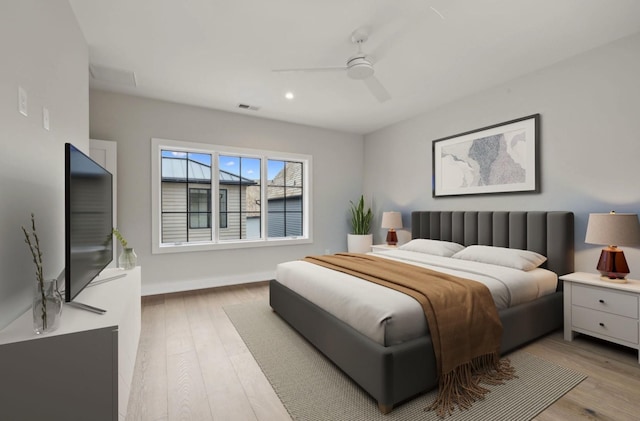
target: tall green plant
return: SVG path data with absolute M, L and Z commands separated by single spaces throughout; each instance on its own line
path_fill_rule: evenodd
M 351 206 L 350 208 L 351 216 L 352 234 L 361 235 L 365 235 L 370 233 L 371 222 L 373 217 L 371 209 L 369 208 L 365 211 L 364 197 L 362 194 L 357 204 L 350 200 Z

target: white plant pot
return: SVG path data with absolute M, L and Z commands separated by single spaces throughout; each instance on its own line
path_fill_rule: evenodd
M 348 252 L 353 253 L 366 253 L 371 251 L 371 247 L 373 243 L 373 234 L 360 235 L 352 234 L 348 234 Z

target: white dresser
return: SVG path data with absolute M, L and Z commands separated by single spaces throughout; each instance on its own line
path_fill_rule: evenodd
M 126 419 L 128 402 L 136 359 L 141 327 L 141 267 L 132 270 L 106 269 L 100 279 L 120 275 L 125 276 L 103 283 L 91 284 L 77 296 L 76 301 L 108 310 L 103 316 L 68 306 L 64 307 L 58 330 L 38 336 L 33 332 L 31 309 L 0 332 L 0 414 L 0 420 L 30 420 L 43 419 L 73 421 L 110 421 Z
M 564 339 L 571 342 L 576 332 L 581 333 L 640 350 L 640 281 L 630 280 L 623 284 L 602 281 L 599 274 L 578 272 L 565 275 L 559 278 L 564 281 Z

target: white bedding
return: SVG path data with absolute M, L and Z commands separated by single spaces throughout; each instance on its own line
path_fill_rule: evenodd
M 420 304 L 411 297 L 397 291 L 352 276 L 303 261 L 291 261 L 277 265 L 276 278 L 278 282 L 304 297 L 373 340 L 385 346 L 398 344 L 426 334 L 428 330 L 425 316 Z M 527 272 L 506 267 L 430 255 L 411 251 L 397 250 L 390 250 L 375 254 L 377 256 L 397 260 L 481 282 L 488 287 L 499 310 L 533 300 L 556 291 L 557 275 L 545 269 L 537 268 Z

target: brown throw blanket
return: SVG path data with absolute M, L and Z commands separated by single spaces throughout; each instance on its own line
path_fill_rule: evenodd
M 463 409 L 469 408 L 473 402 L 484 397 L 488 390 L 479 384 L 499 384 L 516 376 L 508 360 L 499 360 L 502 326 L 493 299 L 487 287 L 481 283 L 408 264 L 366 254 L 340 253 L 335 255 L 309 256 L 302 260 L 365 279 L 410 295 L 420 303 L 425 313 L 433 342 L 439 378 L 439 387 L 437 399 L 427 410 L 437 410 L 439 416 L 452 413 L 456 405 Z

